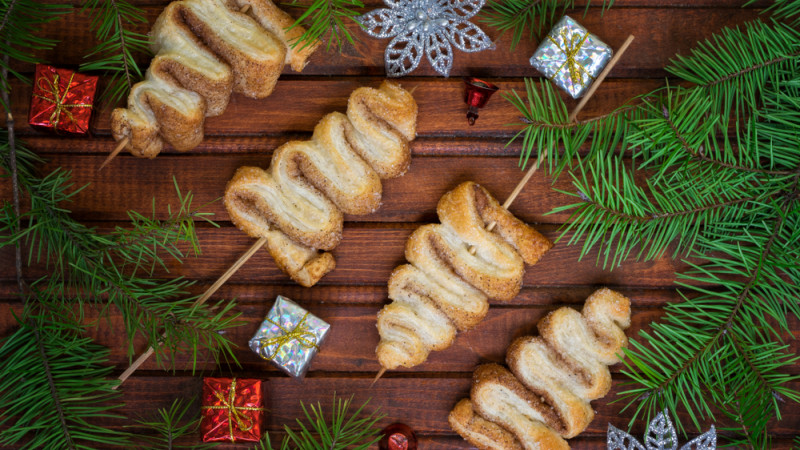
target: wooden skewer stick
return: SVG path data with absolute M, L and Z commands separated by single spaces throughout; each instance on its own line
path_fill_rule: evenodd
M 193 309 L 203 304 L 240 268 L 263 246 L 267 243 L 267 238 L 261 236 L 212 286 L 211 286 L 204 292 L 202 296 L 198 298 L 192 306 Z M 155 351 L 154 347 L 150 347 L 146 352 L 138 357 L 119 377 L 120 383 L 112 389 L 116 389 L 130 377 Z
M 117 146 L 108 156 L 99 167 L 98 170 L 99 172 L 101 170 L 113 160 L 130 141 L 130 137 L 125 137 L 119 142 Z
M 102 170 L 106 166 L 113 160 L 130 141 L 130 138 L 126 136 L 118 143 L 117 147 L 113 150 L 99 167 L 98 171 Z M 241 8 L 239 12 L 243 13 L 247 13 L 250 8 L 250 4 L 246 4 Z
M 580 111 L 584 108 L 588 101 L 594 94 L 599 86 L 617 63 L 633 41 L 635 36 L 629 35 L 619 49 L 596 79 L 585 95 L 571 113 L 568 120 L 573 123 Z M 503 208 L 508 209 L 530 179 L 540 166 L 540 158 L 533 162 L 531 167 L 523 178 L 517 185 L 503 204 Z M 381 368 L 372 382 L 371 386 L 375 384 L 386 372 L 387 368 Z M 491 231 L 496 227 L 497 223 L 493 221 L 486 227 L 487 231 Z M 469 253 L 473 255 L 476 253 L 476 248 L 470 245 Z M 542 159 L 547 157 L 547 148 L 542 153 Z

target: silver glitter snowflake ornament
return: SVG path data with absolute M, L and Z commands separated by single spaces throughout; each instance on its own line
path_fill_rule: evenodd
M 607 435 L 607 450 L 678 450 L 678 440 L 675 428 L 665 410 L 657 415 L 650 423 L 645 439 L 645 445 L 641 444 L 631 435 L 609 424 Z M 712 424 L 710 430 L 680 447 L 681 450 L 716 450 L 716 431 Z
M 468 20 L 478 13 L 485 4 L 485 0 L 383 0 L 389 8 L 376 9 L 357 18 L 369 35 L 378 38 L 393 38 L 385 50 L 385 64 L 388 77 L 398 77 L 406 75 L 417 68 L 424 52 L 435 70 L 446 77 L 449 75 L 453 62 L 453 46 L 464 52 L 476 52 L 495 47 L 493 43 L 484 32 Z

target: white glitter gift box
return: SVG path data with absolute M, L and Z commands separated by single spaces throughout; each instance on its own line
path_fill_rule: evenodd
M 263 358 L 271 361 L 288 374 L 294 377 L 300 377 L 304 376 L 312 360 L 330 329 L 330 325 L 304 309 L 286 297 L 278 296 L 273 306 L 257 332 L 249 342 L 250 349 Z
M 579 98 L 585 93 L 612 57 L 613 49 L 568 16 L 564 16 L 553 28 L 534 53 L 530 60 L 530 64 L 561 88 L 565 90 L 574 98 Z

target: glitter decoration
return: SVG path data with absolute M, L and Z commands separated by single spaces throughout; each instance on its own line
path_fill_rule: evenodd
M 678 436 L 666 410 L 661 412 L 650 422 L 645 439 L 645 445 L 641 444 L 631 435 L 609 424 L 607 435 L 607 450 L 678 450 Z M 716 431 L 712 424 L 710 430 L 692 440 L 680 448 L 680 450 L 716 450 Z
M 385 50 L 385 64 L 388 77 L 398 77 L 406 75 L 417 68 L 424 52 L 435 71 L 448 77 L 453 63 L 453 47 L 465 52 L 476 52 L 495 47 L 486 34 L 468 20 L 478 13 L 485 4 L 485 0 L 383 0 L 389 8 L 377 9 L 356 18 L 369 35 L 378 38 L 393 38 Z
M 203 442 L 254 442 L 261 440 L 261 427 L 264 413 L 261 381 L 256 379 L 204 378 L 200 428 Z
M 330 325 L 304 309 L 286 297 L 278 296 L 273 306 L 257 332 L 249 342 L 250 349 L 263 358 L 271 361 L 288 374 L 294 377 L 300 377 L 304 376 L 312 360 L 330 329 Z
M 585 93 L 612 57 L 613 49 L 598 38 L 568 16 L 564 16 L 553 28 L 534 53 L 530 60 L 530 64 L 558 86 L 566 91 L 574 98 L 579 98 Z
M 86 135 L 89 131 L 89 125 L 92 114 L 99 77 L 81 74 L 70 70 L 46 65 L 36 64 L 33 89 L 29 111 L 28 122 L 33 127 L 62 134 L 75 135 Z

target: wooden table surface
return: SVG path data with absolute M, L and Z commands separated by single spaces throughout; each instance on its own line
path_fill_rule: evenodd
M 460 335 L 449 350 L 433 353 L 426 363 L 411 370 L 389 373 L 370 389 L 371 380 L 379 368 L 373 352 L 378 341 L 374 315 L 387 301 L 386 283 L 393 268 L 403 262 L 404 242 L 421 223 L 436 221 L 435 206 L 441 195 L 465 179 L 483 183 L 501 202 L 523 175 L 517 165 L 518 145 L 504 146 L 517 128 L 504 125 L 518 120 L 516 110 L 497 94 L 472 128 L 466 123 L 461 75 L 483 76 L 500 86 L 504 92 L 523 89 L 523 76 L 539 76 L 527 63 L 537 44 L 525 40 L 511 53 L 509 35 L 497 39 L 497 50 L 471 54 L 457 52 L 450 79 L 436 76 L 425 60 L 412 76 L 400 80 L 405 88 L 413 88 L 419 106 L 418 137 L 414 142 L 412 168 L 401 178 L 384 182 L 383 206 L 376 214 L 346 218 L 342 244 L 334 251 L 338 267 L 313 288 L 300 288 L 280 272 L 264 249 L 259 252 L 214 297 L 220 299 L 236 298 L 247 324 L 231 332 L 242 367 L 234 369 L 205 364 L 206 374 L 260 378 L 266 381 L 267 428 L 273 431 L 301 414 L 299 401 L 329 403 L 334 392 L 361 401 L 367 398 L 389 416 L 382 422 L 403 421 L 420 433 L 422 449 L 446 449 L 468 447 L 447 425 L 447 413 L 459 399 L 467 395 L 472 371 L 480 362 L 502 362 L 507 345 L 516 337 L 535 332 L 535 324 L 545 314 L 562 305 L 581 306 L 587 295 L 602 284 L 628 295 L 634 304 L 630 337 L 661 315 L 664 304 L 679 299 L 673 283 L 675 271 L 684 269 L 679 261 L 629 262 L 613 273 L 596 267 L 593 254 L 578 262 L 579 248 L 560 242 L 536 265 L 527 269 L 521 294 L 510 303 L 493 305 L 486 319 L 472 331 Z M 160 206 L 175 202 L 173 176 L 183 189 L 194 192 L 196 206 L 218 198 L 237 167 L 244 165 L 268 166 L 273 149 L 290 139 L 307 138 L 318 120 L 329 111 L 344 111 L 349 92 L 361 85 L 378 86 L 383 78 L 383 50 L 388 41 L 363 37 L 360 44 L 341 53 L 317 51 L 302 75 L 286 70 L 271 97 L 258 101 L 234 95 L 224 115 L 206 121 L 206 138 L 197 150 L 183 154 L 168 149 L 155 160 L 141 160 L 124 153 L 102 172 L 95 170 L 113 147 L 107 105 L 97 112 L 91 138 L 61 138 L 28 129 L 25 121 L 31 89 L 15 81 L 12 96 L 18 131 L 30 146 L 48 160 L 47 170 L 60 166 L 72 171 L 76 184 L 92 183 L 68 206 L 78 218 L 102 229 L 124 224 L 127 210 L 149 211 L 154 196 Z M 742 0 L 620 0 L 603 16 L 594 6 L 580 22 L 616 49 L 630 33 L 637 39 L 578 119 L 587 119 L 610 111 L 630 97 L 663 84 L 666 64 L 675 53 L 683 53 L 724 26 L 737 26 L 759 15 L 759 9 L 741 9 Z M 252 353 L 245 345 L 278 294 L 292 298 L 332 325 L 332 331 L 304 382 L 295 382 Z M 255 241 L 232 226 L 221 202 L 209 205 L 221 227 L 197 226 L 203 255 L 169 267 L 171 276 L 184 276 L 198 281 L 197 291 L 209 285 Z M 191 374 L 182 358 L 175 374 L 160 370 L 151 358 L 123 387 L 126 414 L 148 415 L 178 397 L 199 396 L 202 374 Z M 545 214 L 569 199 L 550 190 L 552 180 L 538 173 L 510 209 L 553 240 L 569 214 Z M 59 47 L 41 56 L 59 66 L 75 66 L 94 43 L 86 14 L 76 13 L 46 27 L 41 34 L 61 40 Z M 583 434 L 571 441 L 573 448 L 604 448 L 608 422 L 624 428 L 631 414 L 618 403 L 611 403 L 625 379 L 614 366 L 614 387 L 607 397 L 592 403 L 598 415 Z M 0 334 L 6 335 L 14 323 L 8 308 L 21 308 L 14 296 L 12 253 L 0 253 L 3 312 L 0 316 Z M 112 313 L 110 325 L 103 323 L 93 336 L 112 350 L 111 358 L 119 374 L 127 366 L 126 347 L 118 331 L 119 317 Z M 800 428 L 800 411 L 787 404 L 783 421 L 772 426 L 778 446 L 787 447 L 794 432 Z M 166 4 L 167 0 L 140 0 L 151 24 Z M 555 187 L 571 189 L 566 176 L 554 183 Z M 8 183 L 2 185 L 2 197 L 11 198 Z M 634 426 L 634 435 L 642 436 L 643 422 Z M 27 276 L 42 274 L 42 268 L 29 269 Z M 16 68 L 31 74 L 33 66 L 21 65 Z M 378 0 L 368 0 L 368 7 L 378 7 Z M 495 39 L 497 31 L 483 27 Z

